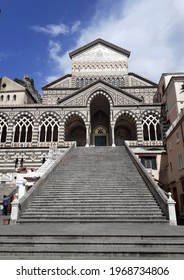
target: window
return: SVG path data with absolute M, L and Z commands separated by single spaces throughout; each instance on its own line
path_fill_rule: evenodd
M 58 140 L 58 122 L 55 116 L 49 116 L 49 115 L 45 117 L 45 118 L 42 122 L 40 126 L 40 138 L 39 136 L 40 142 L 57 142 Z
M 10 95 L 7 95 L 7 101 L 10 101 Z
M 2 119 L 0 116 L 0 143 L 2 143 L 6 142 L 7 132 L 7 124 L 6 120 L 2 117 Z
M 13 101 L 16 101 L 16 95 L 13 95 Z
M 179 143 L 180 141 L 180 135 L 178 130 L 176 133 L 176 143 Z
M 141 157 L 140 160 L 141 158 L 141 163 L 143 164 L 145 168 L 150 169 L 157 170 L 157 168 L 156 157 L 151 157 L 152 156 L 148 157 Z
M 4 100 L 4 96 L 2 95 L 1 94 L 1 99 L 0 100 L 3 101 Z
M 162 139 L 161 134 L 161 128 L 160 123 L 158 118 L 152 115 L 150 115 L 145 117 L 144 117 L 142 125 L 143 127 L 144 141 L 155 141 L 160 140 Z
M 15 126 L 14 127 L 14 142 L 22 142 L 20 143 L 31 142 L 32 140 L 32 134 L 33 124 L 31 119 L 27 116 L 21 116 L 17 121 Z
M 184 162 L 182 153 L 179 153 L 178 155 L 178 159 L 179 167 L 180 169 L 184 168 Z

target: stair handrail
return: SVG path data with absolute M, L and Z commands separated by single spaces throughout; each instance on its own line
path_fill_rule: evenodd
M 171 194 L 170 192 L 168 193 L 161 189 L 150 176 L 147 172 L 146 168 L 145 168 L 133 152 L 126 141 L 125 140 L 124 144 L 127 151 L 134 163 L 137 169 L 148 187 L 150 191 L 153 195 L 163 212 L 166 217 L 170 222 L 171 225 L 175 225 L 177 224 L 176 220 L 175 205 L 176 202 L 171 198 Z
M 11 214 L 11 224 L 16 224 L 17 221 L 21 214 L 25 211 L 36 196 L 41 190 L 51 173 L 52 171 L 53 173 L 56 167 L 57 167 L 58 163 L 66 158 L 68 154 L 76 145 L 74 142 L 70 147 L 66 149 L 66 151 L 57 157 L 53 163 L 48 169 L 28 191 L 19 199 L 18 198 L 14 201 L 14 205 L 12 203 L 12 208 L 14 207 L 16 209 L 13 209 L 15 213 Z M 12 219 L 12 216 L 16 217 Z

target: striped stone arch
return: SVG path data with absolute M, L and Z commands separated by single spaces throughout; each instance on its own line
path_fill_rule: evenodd
M 116 123 L 116 121 L 117 121 L 119 117 L 123 116 L 127 116 L 131 118 L 133 120 L 135 121 L 133 122 L 136 122 L 138 118 L 136 114 L 134 112 L 126 110 L 122 110 L 117 113 L 116 114 L 113 119 L 113 122 Z
M 109 102 L 110 106 L 111 107 L 112 107 L 114 103 L 113 98 L 110 94 L 105 92 L 106 91 L 99 90 L 95 92 L 90 95 L 87 100 L 87 107 L 90 107 L 90 105 L 92 101 L 95 97 L 102 96 L 107 98 Z
M 68 120 L 72 118 L 73 116 L 77 116 L 83 119 L 83 120 L 86 125 L 87 120 L 86 116 L 82 113 L 79 111 L 73 111 L 69 112 L 65 115 L 63 119 L 64 123 L 65 124 L 66 124 Z
M 114 117 L 114 121 L 115 125 L 114 129 L 115 141 L 116 146 L 120 146 L 124 145 L 124 141 L 127 140 L 137 140 L 137 117 L 133 112 L 126 110 L 121 110 L 121 111 L 117 113 Z
M 33 123 L 37 120 L 36 119 L 34 115 L 35 114 L 33 114 L 30 112 L 26 111 L 22 111 L 22 112 L 17 113 L 12 119 L 13 124 L 17 122 L 17 120 L 21 118 L 22 117 L 26 116 L 28 118 L 32 119 Z
M 87 120 L 85 116 L 80 112 L 76 111 L 72 111 L 65 115 L 65 116 L 63 120 L 64 122 L 64 141 L 75 141 L 78 147 L 79 146 L 85 146 L 86 144 L 86 124 Z
M 157 141 L 162 140 L 162 132 L 160 119 L 161 117 L 161 113 L 156 110 L 147 110 L 142 113 L 140 119 L 142 128 L 143 138 L 144 141 Z
M 143 120 L 145 116 L 152 115 L 156 116 L 157 118 L 161 118 L 161 112 L 158 112 L 160 111 L 149 109 L 151 110 L 146 110 L 141 112 L 139 119 L 141 122 Z
M 58 123 L 60 124 L 61 123 L 61 119 L 60 115 L 56 112 L 52 111 L 46 111 L 48 112 L 43 112 L 40 116 L 38 120 L 39 124 L 45 117 L 49 116 L 53 116 L 56 120 L 57 118 Z
M 7 123 L 8 122 L 10 121 L 10 117 L 7 113 L 3 112 L 0 112 L 0 118 L 6 119 Z

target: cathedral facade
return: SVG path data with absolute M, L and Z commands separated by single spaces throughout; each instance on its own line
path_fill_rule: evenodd
M 33 80 L 26 76 L 21 80 L 12 80 L 7 77 L 1 77 L 0 82 L 0 181 L 7 183 L 13 180 L 16 165 L 20 163 L 29 168 L 38 168 L 47 157 L 50 149 L 68 147 L 75 141 L 77 146 L 121 146 L 127 141 L 146 168 L 150 168 L 158 179 L 160 169 L 160 158 L 163 151 L 163 139 L 167 126 L 161 104 L 158 97 L 158 85 L 136 74 L 128 71 L 129 51 L 101 39 L 98 39 L 70 53 L 71 65 L 71 73 L 64 76 L 44 86 L 42 98 L 35 89 Z

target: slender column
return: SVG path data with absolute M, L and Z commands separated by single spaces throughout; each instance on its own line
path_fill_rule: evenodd
M 62 120 L 61 122 L 58 129 L 58 138 L 59 146 L 60 146 L 64 145 L 65 135 L 65 130 L 64 123 Z
M 11 146 L 11 145 L 13 141 L 14 132 L 13 123 L 11 122 L 9 123 L 8 124 L 7 132 L 6 139 L 6 146 Z
M 90 135 L 89 137 L 90 129 L 90 124 L 86 124 L 86 147 L 89 147 L 90 145 Z
M 115 144 L 115 133 L 114 128 L 115 130 L 115 124 L 113 123 L 111 123 L 111 127 L 112 141 L 112 147 L 113 147 L 117 146 Z
M 39 138 L 39 131 L 40 127 L 39 129 L 39 123 L 36 121 L 34 124 L 33 128 L 32 129 L 32 146 L 37 147 L 38 144 L 40 139 Z
M 143 143 L 143 130 L 141 121 L 137 120 L 136 123 L 137 135 L 137 139 L 138 145 L 142 145 Z

